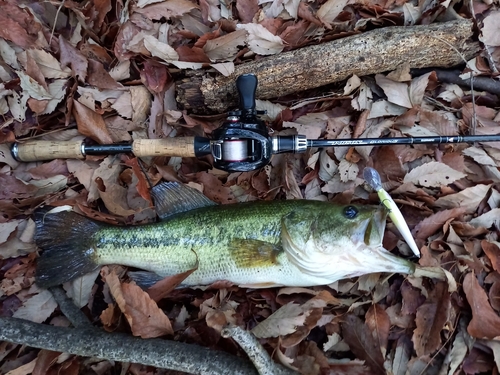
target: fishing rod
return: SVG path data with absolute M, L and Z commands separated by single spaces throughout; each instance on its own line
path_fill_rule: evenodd
M 38 141 L 16 142 L 11 147 L 11 153 L 16 160 L 23 162 L 50 160 L 60 158 L 74 158 L 83 159 L 88 155 L 104 155 L 124 153 L 132 153 L 138 157 L 155 156 L 200 157 L 212 154 L 214 160 L 213 164 L 215 168 L 232 172 L 240 172 L 256 170 L 268 164 L 273 154 L 286 153 L 301 153 L 310 148 L 395 145 L 400 144 L 433 144 L 456 143 L 489 142 L 500 141 L 500 134 L 494 135 L 444 136 L 340 139 L 328 140 L 307 139 L 304 135 L 282 136 L 269 136 L 266 124 L 257 116 L 264 113 L 256 110 L 255 95 L 257 84 L 257 77 L 252 74 L 244 74 L 237 77 L 236 84 L 240 99 L 239 110 L 230 112 L 221 127 L 215 130 L 212 138 L 198 137 L 186 137 L 136 140 L 129 144 L 116 144 L 88 145 L 81 141 Z

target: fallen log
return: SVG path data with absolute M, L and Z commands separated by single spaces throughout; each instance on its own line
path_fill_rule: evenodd
M 259 82 L 256 95 L 258 99 L 271 99 L 345 80 L 354 74 L 361 76 L 394 70 L 403 63 L 409 63 L 410 68 L 445 67 L 452 67 L 472 58 L 480 51 L 479 43 L 473 40 L 472 22 L 468 20 L 459 20 L 428 25 L 405 27 L 389 27 L 378 29 L 320 44 L 282 53 L 236 66 L 234 73 L 227 77 L 213 72 L 193 71 L 191 75 L 176 82 L 178 103 L 181 107 L 195 113 L 225 112 L 229 107 L 237 105 L 237 95 L 234 82 L 237 76 L 247 73 L 253 73 L 257 75 Z

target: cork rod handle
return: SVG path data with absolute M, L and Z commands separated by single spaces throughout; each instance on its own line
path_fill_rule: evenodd
M 181 137 L 177 138 L 153 139 L 140 139 L 134 141 L 132 147 L 134 155 L 139 156 L 167 156 L 190 157 L 195 157 L 195 144 L 194 137 Z
M 86 155 L 97 155 L 114 154 L 132 151 L 137 157 L 154 156 L 164 156 L 195 157 L 195 137 L 180 137 L 178 138 L 154 139 L 141 139 L 133 142 L 130 150 L 130 145 L 108 145 L 86 146 L 80 141 L 31 141 L 20 143 L 15 143 L 12 147 L 12 154 L 18 161 L 25 162 L 51 160 L 61 158 L 66 159 L 71 158 L 84 159 Z
M 83 145 L 81 141 L 30 141 L 26 142 L 13 144 L 12 150 L 13 156 L 19 161 L 25 162 L 38 161 L 51 160 L 59 158 L 71 158 L 84 159 L 84 154 Z

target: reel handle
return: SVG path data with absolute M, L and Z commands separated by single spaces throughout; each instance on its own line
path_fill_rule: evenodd
M 240 103 L 239 107 L 242 113 L 242 114 L 249 113 L 255 114 L 256 103 L 255 101 L 256 95 L 256 91 L 258 83 L 257 77 L 253 74 L 243 74 L 238 77 L 236 81 L 236 86 L 240 99 Z

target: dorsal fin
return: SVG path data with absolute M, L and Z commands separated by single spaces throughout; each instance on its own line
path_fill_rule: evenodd
M 207 197 L 197 190 L 186 185 L 175 182 L 165 182 L 154 187 L 151 191 L 152 198 L 153 198 L 156 210 L 158 216 L 163 220 L 173 215 L 199 208 L 216 205 L 216 203 L 207 198 Z

